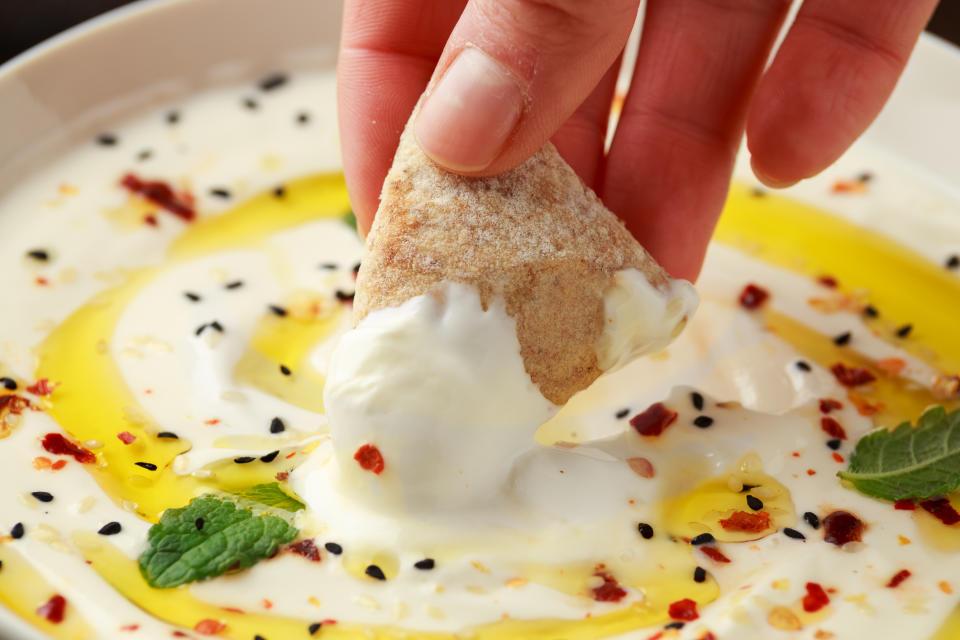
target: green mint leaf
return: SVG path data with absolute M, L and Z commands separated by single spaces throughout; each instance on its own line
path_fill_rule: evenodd
M 960 409 L 948 414 L 942 406 L 926 410 L 913 428 L 908 421 L 891 430 L 879 430 L 862 437 L 851 456 L 848 470 L 838 474 L 842 479 L 850 481 L 858 491 L 871 496 L 895 501 L 910 498 L 923 499 L 952 492 L 960 486 Z
M 350 227 L 355 230 L 357 230 L 357 221 L 355 215 L 353 211 L 349 211 L 343 216 L 342 221 Z
M 305 508 L 304 504 L 296 498 L 285 492 L 277 482 L 255 485 L 232 493 L 240 498 L 259 503 L 264 505 L 281 509 L 291 512 L 299 511 Z
M 140 572 L 152 587 L 167 588 L 218 576 L 230 570 L 250 567 L 258 561 L 271 556 L 279 545 L 292 541 L 299 531 L 280 517 L 265 515 L 255 515 L 250 510 L 239 508 L 231 501 L 209 496 L 203 496 L 192 500 L 186 507 L 165 510 L 159 522 L 148 531 L 148 547 L 139 558 Z

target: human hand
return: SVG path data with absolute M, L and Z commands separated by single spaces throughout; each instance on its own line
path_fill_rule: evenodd
M 870 124 L 891 92 L 918 37 L 937 4 L 936 0 L 806 0 L 768 70 L 763 69 L 789 7 L 789 0 L 648 0 L 632 83 L 609 152 L 603 148 L 620 58 L 638 9 L 639 0 L 346 0 L 338 74 L 339 117 L 346 179 L 361 230 L 368 230 L 376 211 L 378 196 L 405 123 L 425 87 L 428 93 L 413 130 L 425 153 L 447 169 L 471 176 L 495 175 L 517 166 L 550 139 L 582 178 L 623 221 L 637 238 L 674 276 L 695 279 L 727 192 L 734 159 L 745 129 L 755 175 L 771 187 L 785 186 L 818 173 L 836 159 Z

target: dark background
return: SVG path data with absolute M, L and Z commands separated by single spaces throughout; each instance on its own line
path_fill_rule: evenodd
M 128 4 L 131 0 L 0 0 L 0 63 L 41 41 L 73 25 L 118 6 Z M 942 0 L 927 30 L 960 45 L 960 0 Z M 914 0 L 898 0 L 904 2 L 910 2 Z

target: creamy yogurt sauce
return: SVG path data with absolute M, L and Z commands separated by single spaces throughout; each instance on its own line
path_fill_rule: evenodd
M 116 145 L 83 144 L 0 200 L 0 283 L 5 293 L 0 373 L 18 386 L 0 393 L 25 398 L 37 409 L 3 413 L 0 531 L 24 534 L 0 538 L 0 603 L 45 633 L 64 638 L 192 637 L 335 638 L 596 638 L 949 638 L 959 627 L 942 626 L 958 605 L 960 532 L 920 509 L 906 512 L 843 487 L 836 477 L 858 437 L 874 427 L 916 418 L 927 404 L 958 405 L 948 385 L 960 366 L 960 340 L 952 330 L 960 281 L 941 265 L 960 229 L 960 201 L 890 160 L 862 150 L 794 193 L 839 214 L 838 218 L 736 185 L 699 283 L 701 309 L 674 344 L 605 376 L 557 413 L 524 375 L 507 315 L 495 307 L 483 314 L 472 290 L 450 285 L 445 308 L 429 297 L 374 314 L 347 334 L 359 241 L 344 219 L 348 205 L 337 167 L 332 77 L 303 74 L 266 93 L 247 86 L 215 90 L 116 127 Z M 148 588 L 134 564 L 159 513 L 209 491 L 223 496 L 263 482 L 275 482 L 307 504 L 292 521 L 319 549 L 318 563 L 287 550 L 244 571 L 173 589 Z M 192 193 L 198 220 L 186 222 L 118 186 L 128 172 Z M 609 343 L 658 342 L 636 323 L 632 296 L 608 299 L 607 312 L 619 328 Z M 841 546 L 825 542 L 823 519 L 841 509 L 864 522 L 862 541 Z M 384 423 L 382 409 L 411 409 L 411 393 L 433 390 L 430 420 Z M 41 439 L 48 433 L 64 434 L 97 456 L 91 464 L 45 450 Z M 829 370 L 835 362 L 868 367 L 879 376 L 874 384 L 846 389 Z M 359 467 L 353 453 L 374 436 L 386 459 L 382 475 Z M 845 440 L 823 432 L 819 403 L 827 397 L 843 405 L 828 414 L 843 426 Z M 750 311 L 737 301 L 748 282 L 769 291 L 769 301 Z M 65 599 L 64 618 L 55 624 L 36 612 L 56 593 Z M 756 532 L 722 525 L 737 512 L 767 518 Z M 645 429 L 659 402 L 673 419 L 658 436 Z M 437 488 L 430 479 L 445 470 L 463 473 L 463 483 Z M 819 585 L 828 603 L 804 608 L 810 584 Z M 441 427 L 452 423 L 490 432 L 486 440 Z M 430 344 L 429 367 L 407 367 Z M 904 568 L 912 575 L 894 589 L 886 584 Z M 891 212 L 913 202 L 909 224 Z M 489 404 L 498 397 L 516 413 Z M 98 535 L 111 522 L 120 532 Z M 30 387 L 41 378 L 57 387 Z

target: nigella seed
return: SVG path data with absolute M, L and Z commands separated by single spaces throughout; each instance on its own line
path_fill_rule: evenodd
M 308 631 L 311 636 L 315 635 L 322 627 L 322 623 L 318 622 L 314 622 L 308 626 Z
M 111 535 L 115 535 L 121 532 L 122 528 L 121 523 L 113 521 L 104 525 L 98 530 L 98 534 L 106 536 Z
M 763 509 L 764 505 L 762 501 L 758 498 L 752 495 L 748 494 L 746 497 L 746 501 L 749 508 L 755 511 L 759 511 Z
M 333 542 L 328 542 L 323 546 L 328 552 L 334 555 L 338 555 L 342 554 L 343 550 L 342 546 L 340 544 Z
M 804 521 L 812 528 L 815 529 L 819 529 L 820 525 L 820 520 L 818 516 L 812 512 L 808 511 L 803 514 Z
M 234 462 L 238 464 L 244 464 L 252 462 L 257 458 L 249 456 L 242 456 L 234 459 Z
M 832 450 L 837 451 L 841 446 L 843 442 L 839 439 L 832 439 L 827 441 L 827 446 Z
M 263 456 L 261 456 L 260 460 L 265 463 L 269 463 L 275 460 L 279 454 L 279 450 L 276 450 Z
M 285 431 L 285 424 L 282 419 L 278 417 L 274 417 L 271 421 L 269 431 L 274 434 L 281 433 Z
M 15 539 L 19 539 L 23 537 L 25 530 L 24 525 L 18 521 L 12 528 L 10 532 L 11 537 Z
M 693 424 L 699 428 L 707 428 L 713 425 L 714 419 L 708 416 L 702 415 L 694 419 Z
M 284 317 L 287 316 L 288 312 L 285 308 L 275 305 L 268 305 L 268 309 L 274 314 L 280 317 Z
M 756 488 L 761 485 L 747 484 L 743 484 L 739 493 L 746 493 Z
M 272 73 L 261 80 L 258 85 L 261 90 L 265 92 L 271 91 L 281 87 L 288 82 L 288 77 L 283 73 Z
M 358 273 L 361 267 L 361 263 L 359 262 L 355 264 L 353 268 L 353 271 L 355 274 Z
M 319 264 L 319 268 L 325 270 L 333 270 L 337 269 L 338 265 L 335 263 L 324 263 L 320 265 Z
M 281 364 L 279 368 L 280 372 L 285 376 L 289 376 L 293 373 L 292 372 L 286 365 L 282 364 Z
M 955 270 L 960 268 L 960 254 L 954 254 L 949 256 L 945 262 L 945 267 L 950 270 Z
M 11 391 L 16 390 L 18 386 L 15 380 L 9 377 L 2 377 L 0 380 L 0 384 L 7 390 Z
M 694 572 L 694 581 L 698 583 L 703 583 L 706 579 L 706 570 L 702 567 L 697 566 Z
M 638 531 L 644 539 L 651 539 L 654 534 L 654 529 L 650 524 L 641 522 L 637 524 Z
M 168 431 L 164 431 L 156 434 L 156 438 L 175 439 L 179 439 L 179 437 L 176 433 Z
M 47 262 L 50 258 L 50 254 L 47 250 L 41 249 L 35 249 L 29 250 L 26 254 L 28 257 L 41 262 Z
M 809 363 L 801 360 L 795 363 L 795 366 L 800 370 L 806 372 L 811 372 L 812 368 Z
M 296 122 L 301 125 L 305 125 L 309 123 L 311 119 L 310 112 L 302 111 L 297 114 L 296 118 Z
M 238 289 L 242 287 L 244 283 L 242 280 L 239 280 L 230 282 L 225 285 L 225 289 L 230 290 Z
M 265 640 L 267 639 L 263 636 L 259 634 L 255 634 L 254 636 L 254 640 Z
M 626 417 L 629 413 L 629 408 L 623 408 L 616 412 L 615 415 L 616 419 L 622 419 Z
M 145 161 L 151 158 L 154 152 L 150 149 L 142 149 L 137 155 L 137 161 Z
M 842 346 L 846 345 L 851 341 L 852 335 L 849 331 L 841 334 L 834 337 L 833 342 L 838 346 Z
M 167 123 L 171 125 L 176 124 L 180 121 L 180 113 L 174 110 L 173 111 L 169 111 L 166 115 L 165 119 Z
M 901 338 L 904 338 L 908 336 L 912 330 L 913 327 L 912 324 L 906 324 L 896 329 L 896 335 Z
M 690 397 L 693 407 L 698 411 L 702 411 L 704 404 L 704 400 L 703 395 L 695 391 L 690 393 Z
M 278 198 L 282 198 L 284 197 L 286 193 L 285 188 L 284 186 L 277 186 L 273 191 L 274 196 Z
M 54 498 L 52 494 L 48 492 L 42 491 L 37 491 L 35 492 L 31 492 L 31 495 L 37 500 L 41 502 L 47 503 L 52 502 Z
M 420 570 L 431 570 L 435 568 L 435 563 L 434 559 L 430 558 L 425 559 L 421 560 L 414 563 L 414 567 Z
M 219 188 L 211 188 L 209 193 L 213 196 L 224 199 L 229 199 L 231 196 L 231 192 L 227 189 L 217 187 Z
M 783 529 L 784 535 L 791 538 L 799 540 L 805 540 L 804 534 L 797 530 L 792 528 L 787 527 Z
M 195 527 L 198 531 L 203 529 L 204 525 L 205 525 L 205 521 L 203 517 L 198 517 L 195 521 Z
M 111 133 L 102 133 L 96 137 L 96 141 L 99 145 L 104 146 L 115 146 L 118 141 L 117 137 Z
M 380 567 L 376 565 L 368 565 L 365 570 L 365 574 L 370 577 L 381 581 L 386 579 L 385 575 Z
M 192 302 L 198 302 L 201 300 L 201 296 L 195 293 L 189 291 L 185 291 L 183 295 Z
M 347 292 L 338 289 L 335 293 L 336 298 L 341 301 L 352 301 L 355 296 L 355 292 Z
M 157 471 L 157 466 L 152 463 L 139 461 L 134 463 L 135 465 L 150 471 Z
M 258 109 L 259 105 L 257 101 L 252 98 L 245 98 L 242 103 L 245 108 L 251 111 Z
M 685 625 L 685 623 L 681 621 L 674 621 L 665 625 L 663 629 L 672 630 L 678 630 L 682 629 Z
M 860 173 L 857 177 L 857 181 L 863 183 L 870 182 L 873 178 L 873 174 L 867 171 Z
M 200 336 L 205 330 L 209 328 L 217 331 L 223 334 L 224 328 L 218 321 L 214 321 L 199 326 L 195 331 L 195 336 Z
M 875 318 L 879 316 L 879 312 L 876 308 L 871 305 L 866 305 L 863 310 L 863 314 L 871 318 Z
M 712 534 L 708 533 L 703 533 L 696 536 L 690 540 L 690 545 L 697 546 L 707 544 L 715 542 L 715 538 Z
M 210 327 L 217 331 L 222 333 L 224 331 L 224 327 L 217 321 L 216 320 L 210 323 Z

